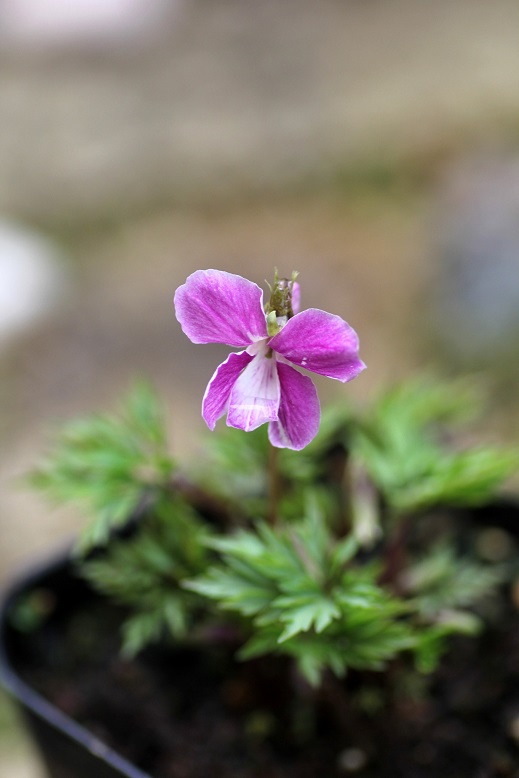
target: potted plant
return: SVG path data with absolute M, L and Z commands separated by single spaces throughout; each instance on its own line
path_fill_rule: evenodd
M 519 630 L 512 593 L 516 564 L 518 508 L 497 493 L 518 463 L 517 452 L 489 446 L 463 446 L 465 423 L 476 403 L 471 389 L 459 382 L 413 381 L 388 391 L 361 413 L 344 404 L 321 415 L 315 387 L 299 367 L 346 382 L 363 371 L 356 333 L 340 318 L 315 309 L 299 312 L 299 282 L 275 276 L 265 308 L 260 288 L 240 277 L 214 270 L 194 273 L 175 294 L 176 314 L 186 334 L 196 343 L 225 342 L 240 349 L 218 367 L 205 392 L 201 413 L 211 430 L 225 413 L 228 425 L 209 439 L 204 460 L 187 473 L 168 456 L 161 405 L 149 387 L 138 384 L 116 414 L 69 423 L 31 481 L 57 500 L 79 500 L 93 517 L 73 552 L 13 586 L 2 611 L 0 661 L 5 684 L 18 696 L 37 735 L 52 778 L 193 778 L 208 775 L 224 778 L 312 778 L 354 774 L 371 778 L 421 778 L 517 775 L 519 726 Z

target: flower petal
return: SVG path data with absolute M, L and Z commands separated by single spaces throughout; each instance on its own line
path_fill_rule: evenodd
M 195 343 L 222 343 L 237 347 L 244 347 L 267 336 L 266 318 L 263 309 L 263 292 L 257 285 L 238 275 L 216 270 L 211 269 L 203 271 L 197 271 L 188 277 L 185 284 L 179 287 L 176 291 L 174 300 L 176 316 L 185 334 Z
M 316 435 L 319 427 L 320 417 L 320 406 L 316 389 L 311 379 L 289 366 L 278 362 L 278 370 L 281 392 L 278 421 L 271 422 L 269 426 L 269 441 L 276 447 L 299 450 L 305 447 Z
M 356 332 L 341 318 L 318 309 L 307 309 L 290 319 L 282 330 L 269 341 L 270 347 L 294 364 L 319 374 L 345 382 L 357 376 L 365 367 L 358 355 L 358 338 Z
M 255 429 L 263 423 L 277 419 L 280 399 L 280 388 L 276 360 L 272 355 L 269 359 L 261 353 L 254 357 L 252 361 L 241 374 L 233 386 L 229 400 L 229 407 L 227 421 L 227 425 L 247 431 Z
M 253 357 L 244 351 L 236 353 L 231 353 L 227 359 L 218 367 L 208 384 L 203 398 L 202 407 L 202 415 L 208 426 L 213 431 L 217 421 L 226 412 L 229 399 L 232 389 L 242 370 L 252 361 Z

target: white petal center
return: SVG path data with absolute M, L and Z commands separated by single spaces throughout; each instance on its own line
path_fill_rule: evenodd
M 227 423 L 231 426 L 247 431 L 251 431 L 266 422 L 277 420 L 280 397 L 280 387 L 276 361 L 274 354 L 269 358 L 259 353 L 240 375 L 233 387 L 229 400 Z

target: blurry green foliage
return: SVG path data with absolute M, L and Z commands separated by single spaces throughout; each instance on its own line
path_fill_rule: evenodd
M 420 670 L 433 670 L 452 633 L 476 634 L 482 626 L 479 604 L 504 581 L 506 569 L 479 560 L 470 543 L 460 552 L 453 529 L 442 536 L 441 524 L 424 547 L 416 542 L 424 513 L 440 506 L 473 506 L 489 502 L 519 462 L 517 452 L 492 447 L 456 448 L 471 411 L 481 403 L 464 384 L 425 381 L 408 383 L 385 393 L 360 415 L 347 406 L 324 413 L 319 436 L 302 452 L 279 450 L 276 457 L 280 498 L 273 522 L 268 523 L 271 454 L 265 428 L 248 434 L 226 428 L 209 438 L 206 460 L 190 477 L 180 476 L 167 452 L 164 419 L 158 399 L 148 385 L 138 384 L 115 415 L 100 415 L 67 425 L 52 452 L 32 476 L 32 483 L 57 500 L 79 502 L 92 518 L 79 545 L 82 552 L 98 550 L 78 563 L 93 586 L 129 609 L 123 632 L 123 649 L 130 655 L 170 633 L 176 640 L 191 640 L 216 620 L 229 620 L 242 640 L 241 659 L 271 653 L 290 655 L 308 681 L 316 686 L 327 669 L 340 676 L 350 668 L 380 669 L 400 652 L 412 652 Z M 147 506 L 131 531 L 121 534 L 119 530 L 141 505 Z
M 70 422 L 62 430 L 56 440 L 52 452 L 29 476 L 30 483 L 58 503 L 78 503 L 92 519 L 80 540 L 78 548 L 83 552 L 108 541 L 112 530 L 124 524 L 140 505 L 145 495 L 160 492 L 169 481 L 174 464 L 167 451 L 165 427 L 161 406 L 151 387 L 144 383 L 138 383 L 121 405 L 119 413 L 99 415 Z

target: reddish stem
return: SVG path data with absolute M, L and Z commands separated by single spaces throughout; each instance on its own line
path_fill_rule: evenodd
M 389 541 L 385 553 L 385 567 L 378 582 L 383 585 L 388 585 L 396 592 L 400 591 L 401 585 L 400 576 L 405 566 L 407 554 L 407 539 L 409 528 L 409 517 L 402 517 L 393 535 Z
M 280 494 L 280 482 L 278 464 L 278 453 L 279 449 L 269 443 L 269 461 L 268 465 L 269 483 L 269 498 L 268 519 L 270 526 L 275 526 L 277 522 L 278 507 Z

